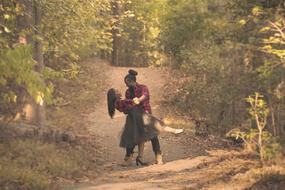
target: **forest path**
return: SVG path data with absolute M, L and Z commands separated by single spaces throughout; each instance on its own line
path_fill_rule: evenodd
M 107 110 L 106 93 L 109 88 L 116 88 L 124 95 L 126 88 L 127 88 L 124 83 L 124 78 L 130 68 L 126 67 L 113 67 L 105 65 L 107 71 L 106 76 L 107 85 L 101 96 L 101 102 L 97 106 L 96 111 L 90 114 L 88 118 L 90 125 L 90 131 L 101 137 L 101 142 L 106 149 L 105 151 L 106 155 L 104 155 L 106 167 L 113 169 L 121 169 L 120 166 L 123 161 L 125 150 L 119 147 L 119 137 L 125 121 L 125 114 L 116 111 L 114 119 L 110 119 Z M 139 83 L 147 85 L 149 89 L 151 97 L 151 104 L 154 116 L 163 117 L 159 103 L 163 95 L 163 87 L 167 77 L 167 73 L 161 69 L 153 68 L 133 68 L 138 72 L 137 81 Z M 182 135 L 162 134 L 160 139 L 165 161 L 167 162 L 187 157 L 187 149 L 189 148 L 178 142 Z M 150 141 L 145 145 L 145 160 L 153 161 L 154 157 Z
M 120 90 L 124 94 L 126 87 L 123 80 L 125 76 L 130 68 L 126 67 L 112 67 L 102 61 L 97 61 L 94 66 L 103 68 L 106 72 L 106 79 L 107 85 L 101 95 L 101 102 L 97 103 L 96 111 L 86 116 L 90 132 L 97 135 L 101 144 L 104 148 L 100 155 L 102 166 L 98 177 L 93 181 L 68 189 L 85 190 L 125 190 L 140 189 L 150 190 L 169 189 L 173 190 L 184 189 L 243 189 L 250 182 L 246 180 L 237 184 L 236 180 L 240 181 L 241 177 L 236 178 L 235 175 L 241 172 L 246 173 L 251 165 L 254 165 L 254 161 L 241 159 L 239 153 L 232 151 L 225 151 L 221 150 L 209 151 L 214 139 L 209 137 L 206 139 L 200 139 L 194 135 L 190 129 L 186 129 L 184 133 L 179 135 L 167 134 L 163 134 L 159 137 L 163 154 L 164 165 L 152 165 L 145 167 L 137 167 L 134 162 L 132 166 L 122 166 L 125 150 L 119 147 L 119 135 L 125 121 L 125 115 L 116 111 L 114 119 L 110 119 L 107 112 L 106 91 L 110 88 L 115 88 Z M 160 105 L 160 101 L 163 94 L 163 87 L 168 78 L 168 74 L 164 69 L 150 68 L 134 68 L 138 72 L 137 81 L 148 86 L 151 94 L 151 103 L 154 116 L 163 117 L 162 113 L 163 109 Z M 154 155 L 152 151 L 151 143 L 147 142 L 145 147 L 144 160 L 152 162 L 154 159 Z

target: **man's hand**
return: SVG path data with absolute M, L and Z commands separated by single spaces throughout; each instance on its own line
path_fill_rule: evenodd
M 140 104 L 140 99 L 136 97 L 133 99 L 133 103 L 137 105 Z

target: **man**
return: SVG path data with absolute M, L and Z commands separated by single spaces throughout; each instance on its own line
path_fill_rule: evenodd
M 131 69 L 125 77 L 124 80 L 125 83 L 128 88 L 126 91 L 125 96 L 126 99 L 132 99 L 135 104 L 138 108 L 140 108 L 147 114 L 151 114 L 150 98 L 149 91 L 147 87 L 147 86 L 140 84 L 136 82 L 136 78 L 137 72 Z M 158 139 L 157 134 L 149 134 L 152 136 L 150 140 L 151 140 L 153 151 L 155 155 L 155 163 L 158 164 L 163 164 L 162 157 L 162 153 L 160 148 L 160 144 Z M 135 147 L 128 147 L 130 148 L 126 148 L 126 152 L 125 161 L 127 161 L 130 159 L 132 154 Z M 144 146 L 144 142 L 139 145 L 139 156 L 142 156 Z M 140 159 L 139 162 L 140 160 L 142 164 L 143 163 Z

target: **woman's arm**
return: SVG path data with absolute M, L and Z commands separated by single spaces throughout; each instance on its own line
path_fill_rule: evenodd
M 132 109 L 134 105 L 132 100 L 128 99 L 125 99 L 123 100 L 119 98 L 118 97 L 115 103 L 115 106 L 118 111 L 126 113 L 131 109 Z

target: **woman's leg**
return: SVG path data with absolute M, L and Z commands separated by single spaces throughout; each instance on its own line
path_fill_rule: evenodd
M 163 131 L 168 132 L 175 134 L 178 134 L 183 132 L 185 130 L 181 129 L 178 129 L 172 128 L 168 126 L 164 126 L 163 129 Z
M 185 130 L 181 129 L 177 129 L 167 126 L 164 121 L 160 120 L 154 116 L 150 114 L 143 114 L 143 119 L 144 125 L 151 125 L 153 121 L 154 123 L 154 125 L 157 130 L 161 132 L 167 132 L 175 134 L 177 134 L 181 133 Z
M 144 163 L 142 156 L 143 158 L 144 146 L 144 141 L 142 144 L 141 142 L 138 146 L 138 155 L 136 159 L 136 163 L 137 167 L 139 164 L 143 166 L 145 166 L 149 164 L 145 162 Z

